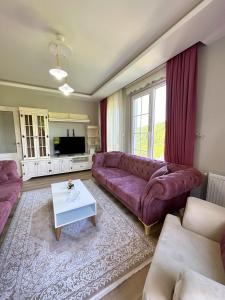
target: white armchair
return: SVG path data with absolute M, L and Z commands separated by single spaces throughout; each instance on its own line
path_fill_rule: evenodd
M 225 299 L 225 273 L 222 261 L 219 242 L 223 231 L 225 230 L 225 208 L 216 205 L 193 197 L 189 197 L 187 203 L 182 224 L 178 217 L 171 215 L 167 215 L 154 255 L 146 280 L 143 295 L 143 300 L 184 300 L 188 299 L 199 300 Z M 196 292 L 196 298 L 192 297 Z M 223 294 L 223 298 L 218 297 Z
M 182 226 L 187 229 L 208 238 L 215 241 L 220 242 L 221 237 L 222 233 L 225 229 L 225 208 L 203 200 L 193 197 L 189 197 L 187 202 L 183 219 Z

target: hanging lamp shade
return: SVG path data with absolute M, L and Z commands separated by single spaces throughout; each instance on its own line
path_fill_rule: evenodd
M 55 68 L 51 68 L 49 71 L 49 73 L 53 76 L 58 80 L 61 80 L 67 77 L 68 75 L 68 73 L 64 70 L 62 68 L 60 62 L 60 55 L 59 46 L 57 43 L 56 48 L 56 66 Z
M 66 83 L 64 84 L 58 88 L 64 95 L 68 96 L 75 91 L 74 90 L 72 87 L 71 87 Z
M 61 80 L 67 77 L 68 75 L 68 73 L 59 66 L 56 66 L 56 67 L 49 70 L 49 73 L 57 79 L 57 80 Z

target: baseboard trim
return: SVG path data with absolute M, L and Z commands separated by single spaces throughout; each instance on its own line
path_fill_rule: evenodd
M 94 296 L 89 299 L 93 300 L 99 300 L 105 296 L 120 285 L 128 279 L 133 275 L 145 267 L 152 262 L 152 258 L 150 258 L 145 261 L 145 262 L 138 266 L 133 270 L 128 273 L 121 278 L 116 281 L 104 289 Z

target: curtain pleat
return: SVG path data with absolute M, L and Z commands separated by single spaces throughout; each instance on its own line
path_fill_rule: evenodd
M 195 134 L 196 110 L 196 97 L 197 75 L 197 57 L 198 43 L 173 58 L 167 62 L 166 69 L 167 100 L 166 119 L 165 157 L 166 161 L 180 164 L 193 165 L 194 154 Z

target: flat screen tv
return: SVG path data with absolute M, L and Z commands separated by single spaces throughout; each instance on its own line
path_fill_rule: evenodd
M 55 154 L 59 155 L 68 154 L 81 154 L 85 153 L 85 137 L 55 137 L 53 140 L 54 146 L 54 150 Z

